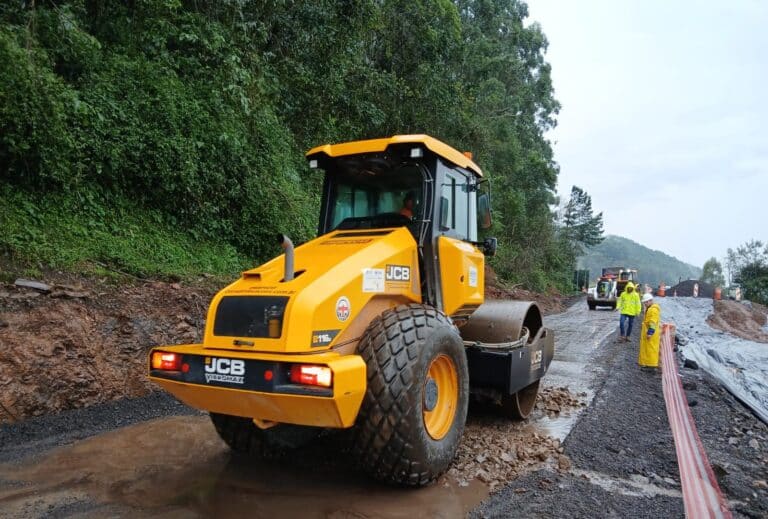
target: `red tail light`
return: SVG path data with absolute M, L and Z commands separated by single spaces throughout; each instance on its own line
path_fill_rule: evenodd
M 332 387 L 332 372 L 330 368 L 326 366 L 314 365 L 304 365 L 294 364 L 290 370 L 290 382 L 297 384 L 312 385 L 326 387 Z
M 151 359 L 151 369 L 171 371 L 180 371 L 182 368 L 182 355 L 175 353 L 159 351 L 153 351 Z

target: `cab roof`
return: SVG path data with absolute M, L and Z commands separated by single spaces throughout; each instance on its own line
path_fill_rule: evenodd
M 331 157 L 339 157 L 366 153 L 385 152 L 390 145 L 415 144 L 421 144 L 432 152 L 460 167 L 470 170 L 479 177 L 483 176 L 482 171 L 469 157 L 446 144 L 428 135 L 419 134 L 415 135 L 396 135 L 392 137 L 348 142 L 335 144 L 327 144 L 315 147 L 306 153 L 306 158 L 321 153 Z

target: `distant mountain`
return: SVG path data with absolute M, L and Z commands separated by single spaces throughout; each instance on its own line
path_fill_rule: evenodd
M 578 269 L 588 269 L 592 284 L 600 274 L 603 267 L 614 266 L 623 266 L 637 269 L 640 281 L 657 287 L 662 280 L 668 285 L 676 285 L 679 280 L 698 279 L 701 274 L 701 269 L 681 261 L 660 251 L 650 249 L 631 240 L 616 235 L 608 235 L 602 243 L 588 250 L 585 255 L 578 258 Z

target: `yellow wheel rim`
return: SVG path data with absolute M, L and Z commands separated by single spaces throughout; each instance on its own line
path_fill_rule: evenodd
M 446 436 L 452 425 L 458 403 L 458 380 L 457 371 L 454 363 L 450 357 L 441 354 L 433 360 L 429 367 L 423 390 L 423 419 L 428 434 L 435 440 L 440 440 Z

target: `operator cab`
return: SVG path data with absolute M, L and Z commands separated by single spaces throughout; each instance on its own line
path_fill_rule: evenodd
M 612 282 L 608 280 L 600 280 L 597 285 L 597 294 L 601 297 L 605 297 L 609 295 L 611 291 Z
M 451 295 L 444 294 L 446 287 L 472 280 L 472 289 L 477 289 L 477 270 L 482 268 L 482 260 L 470 262 L 460 259 L 478 246 L 488 255 L 495 253 L 495 239 L 478 244 L 478 227 L 487 228 L 491 226 L 489 189 L 480 169 L 469 157 L 433 138 L 422 135 L 407 135 L 388 138 L 316 147 L 307 153 L 310 167 L 325 170 L 318 234 L 323 235 L 335 231 L 358 231 L 404 227 L 409 229 L 418 247 L 423 299 L 449 313 Z M 471 269 L 456 279 L 444 279 L 447 271 Z M 472 249 L 462 249 L 461 242 L 472 244 Z M 464 300 L 465 296 L 456 296 L 457 301 Z
M 317 147 L 306 153 L 311 167 L 325 170 L 321 212 L 318 233 L 322 235 L 335 230 L 368 229 L 409 226 L 420 246 L 426 245 L 425 239 L 444 235 L 471 242 L 477 242 L 478 221 L 481 228 L 490 228 L 490 195 L 480 169 L 465 155 L 430 137 L 419 135 L 412 135 Z M 412 199 L 412 207 L 404 211 L 408 199 Z

